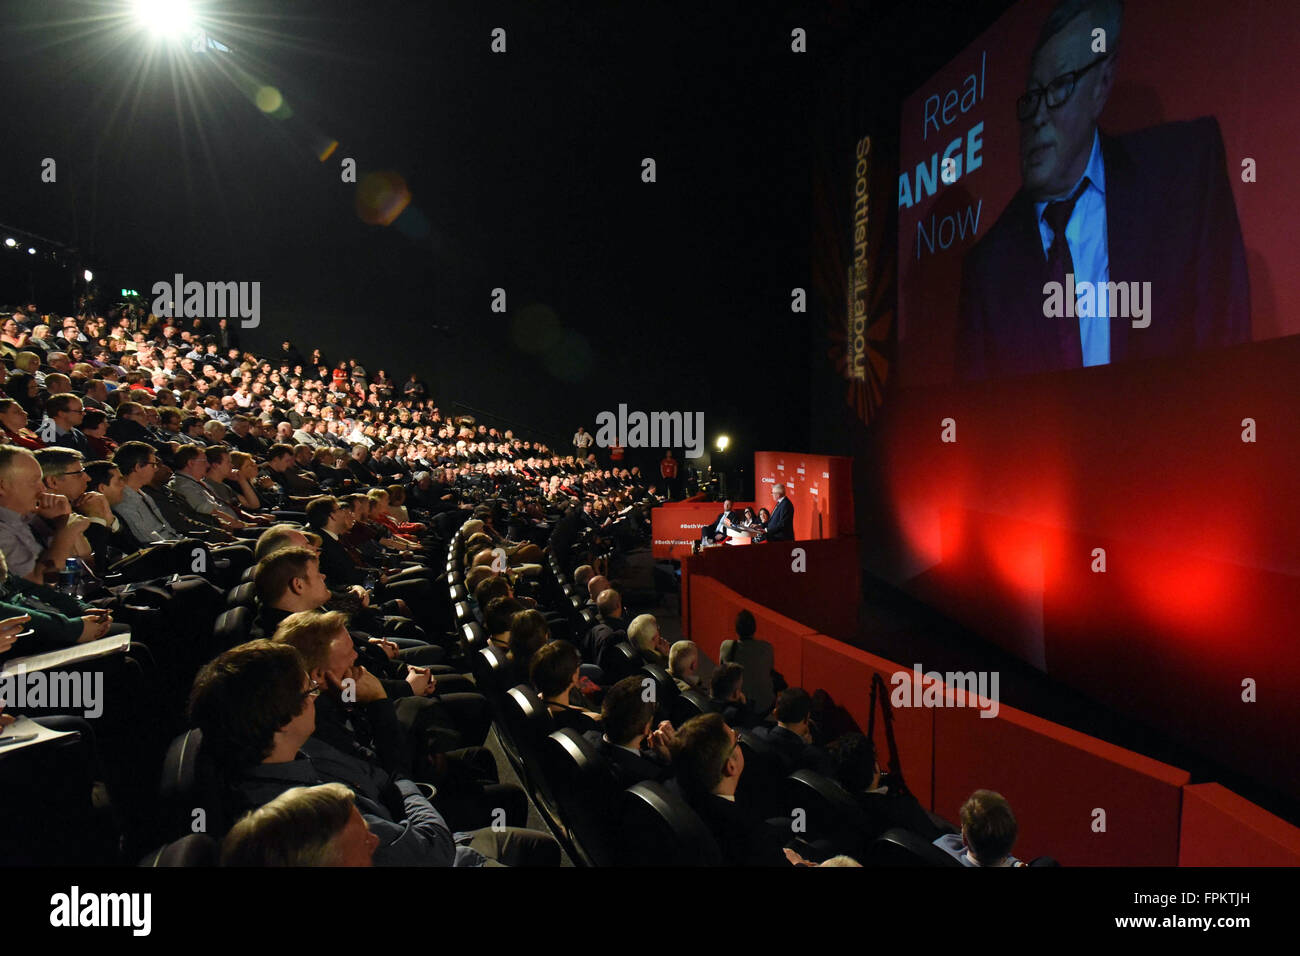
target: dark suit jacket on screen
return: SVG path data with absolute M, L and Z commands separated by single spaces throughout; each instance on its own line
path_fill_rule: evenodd
M 1224 147 L 1216 119 L 1207 117 L 1191 121 L 1167 124 L 1116 137 L 1100 135 L 1105 177 L 1109 278 L 1110 282 L 1151 282 L 1148 328 L 1132 328 L 1132 318 L 1111 318 L 1110 363 L 1184 353 L 1201 348 L 1250 340 L 1249 285 L 1241 230 L 1225 166 Z M 1044 317 L 1044 285 L 1050 278 L 1033 201 L 1022 189 L 964 260 L 956 366 L 963 381 L 1063 369 L 1058 323 L 1078 319 Z

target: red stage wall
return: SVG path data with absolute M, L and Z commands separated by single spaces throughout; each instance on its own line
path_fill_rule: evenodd
M 1300 830 L 1217 784 L 1210 783 L 1184 786 L 1179 863 L 1183 866 L 1300 866 Z
M 818 541 L 804 541 L 786 545 L 764 544 L 741 548 L 712 548 L 684 559 L 682 572 L 683 594 L 687 594 L 692 580 L 699 576 L 711 578 L 752 600 L 827 635 L 849 642 L 857 633 L 860 586 L 858 540 L 854 536 Z M 803 553 L 797 566 L 791 553 L 797 546 Z M 683 615 L 689 614 L 689 603 L 684 597 Z M 793 571 L 794 566 L 804 567 L 803 571 Z
M 1300 653 L 1295 626 L 1300 617 L 1300 404 L 1294 399 L 1300 374 L 1300 336 L 1173 359 L 957 388 L 900 393 L 868 453 L 884 464 L 886 495 L 864 533 L 868 566 L 1052 675 L 1283 792 L 1300 796 L 1300 761 L 1293 758 L 1288 734 L 1300 723 Z M 1242 441 L 1245 418 L 1254 420 L 1257 441 Z M 944 419 L 952 419 L 956 441 L 941 441 Z M 898 536 L 897 554 L 883 543 Z
M 760 505 L 771 510 L 773 503 L 771 487 L 782 482 L 795 510 L 794 522 L 795 538 L 799 540 L 840 537 L 854 534 L 854 519 L 852 489 L 852 458 L 789 452 L 756 452 L 754 461 L 755 493 Z

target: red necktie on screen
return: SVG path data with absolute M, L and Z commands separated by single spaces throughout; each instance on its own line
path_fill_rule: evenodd
M 1049 202 L 1042 213 L 1043 219 L 1052 231 L 1052 240 L 1048 250 L 1048 264 L 1049 280 L 1059 282 L 1064 294 L 1066 286 L 1066 276 L 1074 271 L 1072 258 L 1065 235 L 1065 230 L 1077 201 L 1089 184 L 1089 180 L 1086 176 L 1071 197 L 1065 200 Z M 1078 317 L 1059 318 L 1059 341 L 1062 366 L 1066 368 L 1082 368 L 1083 361 Z

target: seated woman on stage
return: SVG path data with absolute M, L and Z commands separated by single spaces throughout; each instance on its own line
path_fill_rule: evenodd
M 760 508 L 758 512 L 757 519 L 754 525 L 755 533 L 753 537 L 754 542 L 762 542 L 766 540 L 766 535 L 761 532 L 765 531 L 767 523 L 770 517 L 770 511 L 766 508 Z

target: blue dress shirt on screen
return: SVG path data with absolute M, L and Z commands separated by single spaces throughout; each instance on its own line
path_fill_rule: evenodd
M 1082 175 L 1059 199 L 1065 199 L 1072 195 L 1084 177 L 1088 178 L 1089 186 L 1079 197 L 1065 229 L 1065 236 L 1073 264 L 1076 290 L 1081 282 L 1104 283 L 1109 281 L 1109 270 L 1105 197 L 1105 173 L 1098 133 L 1094 133 L 1094 139 L 1088 163 Z M 1094 296 L 1094 317 L 1078 318 L 1084 367 L 1110 363 L 1110 329 L 1108 313 L 1109 302 L 1107 296 Z M 1045 201 L 1034 204 L 1045 258 L 1053 238 L 1052 231 L 1042 215 L 1049 202 Z

